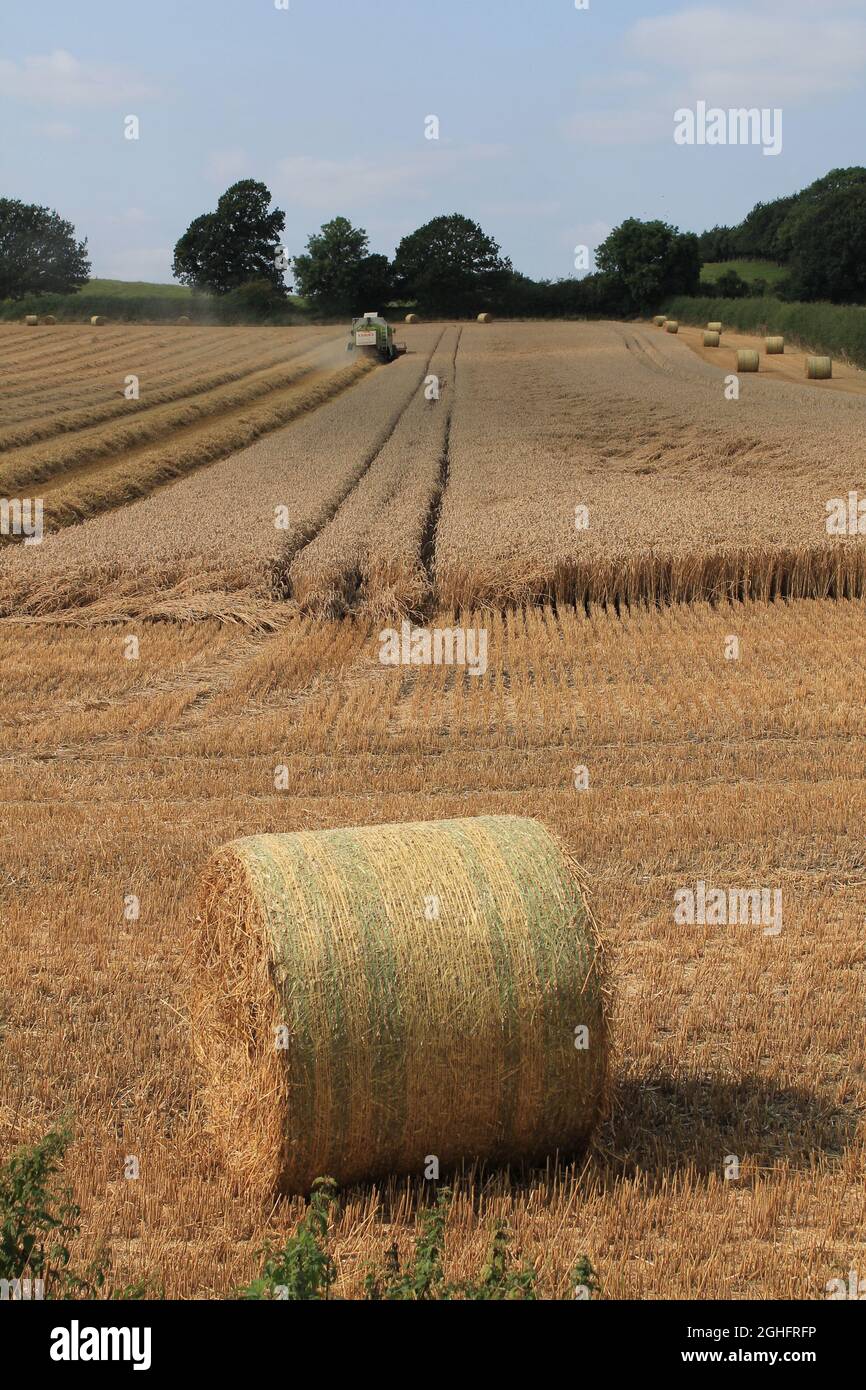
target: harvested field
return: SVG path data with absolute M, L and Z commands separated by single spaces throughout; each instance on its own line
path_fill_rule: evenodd
M 384 371 L 363 358 L 308 388 L 301 382 L 294 402 L 298 414 L 309 412 L 298 424 L 148 497 L 48 540 L 41 547 L 8 547 L 7 568 L 0 585 L 0 606 L 9 614 L 37 614 L 97 604 L 97 616 L 142 611 L 177 612 L 239 611 L 245 595 L 260 610 L 262 598 L 286 590 L 285 576 L 294 554 L 326 525 L 387 442 L 423 380 L 434 347 L 443 331 L 429 327 L 416 330 L 416 349 Z M 344 372 L 358 379 L 353 391 L 333 398 L 325 410 L 308 412 L 310 406 L 319 402 Z M 140 465 L 125 469 L 132 486 L 140 474 Z M 278 530 L 276 508 L 285 508 L 286 527 Z M 166 450 L 166 467 L 170 467 L 176 453 Z M 213 590 L 232 596 L 214 601 Z
M 384 371 L 365 362 L 322 366 L 340 346 L 295 339 L 284 365 L 246 371 L 242 379 L 151 406 L 121 425 L 116 419 L 37 439 L 52 417 L 27 423 L 34 439 L 6 451 L 0 474 L 7 496 L 27 490 L 43 496 L 48 526 L 107 509 L 112 513 L 0 560 L 0 612 L 44 614 L 88 606 L 109 589 L 124 613 L 133 595 L 139 612 L 181 602 L 192 611 L 213 611 L 213 592 L 224 593 L 223 609 L 289 600 L 302 611 L 323 614 L 417 615 L 438 607 L 504 606 L 549 600 L 580 605 L 688 601 L 699 598 L 858 595 L 866 588 L 866 554 L 860 535 L 827 535 L 827 503 L 857 488 L 866 458 L 866 399 L 857 390 L 824 392 L 825 383 L 790 382 L 781 374 L 799 370 L 795 354 L 762 360 L 759 377 L 742 378 L 738 401 L 725 396 L 733 348 L 691 351 L 692 328 L 674 338 L 640 324 L 409 325 L 410 354 Z M 424 382 L 432 375 L 442 382 L 439 400 L 428 398 Z M 227 449 L 266 430 L 266 437 L 222 459 Z M 274 526 L 274 508 L 284 507 L 283 530 Z M 166 489 L 161 485 L 189 469 L 195 472 Z
M 66 1171 L 84 1213 L 77 1265 L 108 1241 L 118 1282 L 147 1276 L 170 1297 L 225 1296 L 259 1270 L 262 1241 L 285 1239 L 302 1211 L 297 1199 L 264 1205 L 231 1176 L 191 1064 L 192 887 L 214 850 L 239 836 L 499 814 L 536 817 L 558 834 L 586 871 L 613 973 L 613 1107 L 584 1158 L 458 1175 L 445 1248 L 450 1278 L 478 1271 L 494 1216 L 510 1221 L 515 1254 L 538 1271 L 540 1297 L 571 1298 L 574 1265 L 587 1255 L 608 1298 L 823 1298 L 828 1280 L 866 1266 L 866 1039 L 863 1032 L 866 752 L 862 723 L 864 551 L 861 535 L 828 536 L 825 504 L 863 485 L 866 403 L 858 384 L 780 379 L 797 362 L 788 351 L 742 381 L 739 401 L 724 399 L 734 339 L 702 356 L 686 326 L 675 336 L 641 324 L 409 324 L 409 354 L 386 368 L 349 360 L 335 330 L 59 328 L 50 335 L 0 325 L 1 495 L 43 496 L 50 533 L 36 546 L 8 536 L 0 551 L 0 729 L 3 735 L 0 973 L 1 1149 L 36 1140 L 66 1110 L 77 1128 Z M 361 1296 L 365 1270 L 396 1242 L 405 1253 L 430 1185 L 395 1177 L 347 1191 L 333 1233 L 338 1295 Z M 383 663 L 384 624 L 409 617 L 439 631 L 485 634 L 484 666 Z M 778 933 L 756 920 L 677 920 L 676 895 L 704 884 L 734 896 L 781 893 Z M 141 365 L 142 400 L 122 401 L 123 378 Z M 124 1179 L 125 1156 L 140 1158 L 140 1180 Z
M 2 433 L 4 449 L 0 472 L 0 493 L 5 496 L 39 495 L 44 501 L 46 527 L 50 530 L 150 492 L 160 483 L 224 455 L 318 404 L 353 382 L 364 370 L 362 363 L 347 364 L 332 330 L 275 330 L 285 336 L 265 349 L 274 365 L 264 366 L 251 355 L 255 346 L 248 341 L 224 343 L 228 360 L 220 359 L 220 337 L 211 337 L 208 347 L 211 370 L 201 373 L 192 334 L 172 344 L 175 360 L 185 368 L 179 380 L 171 375 L 171 356 L 149 375 L 149 352 L 164 347 L 164 338 L 143 342 L 140 361 L 136 330 L 125 329 L 92 369 L 116 373 L 113 384 L 104 375 L 94 387 L 96 398 L 90 407 L 67 410 L 62 405 L 76 390 L 75 373 L 85 370 L 78 361 L 74 334 L 69 345 L 63 338 L 57 361 L 49 365 L 41 358 L 10 385 L 9 401 L 2 400 L 4 422 L 19 410 L 23 418 Z M 46 371 L 59 376 L 60 394 L 46 400 L 44 413 L 32 417 Z M 179 349 L 184 340 L 191 344 L 189 358 Z M 125 388 L 137 391 L 137 398 L 125 399 Z
M 0 630 L 4 806 L 0 899 L 5 1061 L 0 1086 L 2 1146 L 35 1138 L 68 1106 L 78 1127 L 67 1170 L 84 1210 L 81 1261 L 107 1236 L 119 1277 L 153 1276 L 171 1298 L 225 1293 L 255 1272 L 261 1240 L 286 1236 L 300 1211 L 297 1202 L 262 1208 L 226 1176 L 193 1084 L 188 1045 L 187 886 L 218 844 L 258 832 L 505 812 L 540 817 L 565 839 L 591 877 L 595 910 L 613 952 L 617 1098 L 585 1166 L 461 1180 L 448 1228 L 447 1267 L 458 1278 L 479 1267 L 494 1214 L 511 1220 L 516 1252 L 537 1268 L 542 1297 L 570 1297 L 569 1274 L 580 1255 L 590 1256 L 608 1298 L 822 1298 L 826 1281 L 864 1264 L 864 1037 L 862 1027 L 864 861 L 856 828 L 866 813 L 860 683 L 865 651 L 860 603 L 815 601 L 593 614 L 545 608 L 471 619 L 488 625 L 490 666 L 482 678 L 445 668 L 382 667 L 375 624 L 291 619 L 278 634 L 241 637 L 220 623 L 115 625 L 82 632 L 42 625 Z M 420 1187 L 397 1182 L 350 1190 L 333 1234 L 341 1295 L 359 1295 L 367 1262 L 411 1241 Z M 676 888 L 701 880 L 722 885 L 780 884 L 785 928 L 775 937 L 752 925 L 677 926 L 672 915 Z M 722 1165 L 731 1153 L 741 1160 L 740 1180 L 726 1183 Z M 140 920 L 124 920 L 124 895 L 140 896 Z M 124 1181 L 124 1156 L 140 1156 L 140 1180 Z M 127 632 L 140 635 L 139 660 L 123 659 Z M 288 767 L 290 792 L 274 790 L 275 764 Z M 727 634 L 741 639 L 740 660 L 724 660 Z M 575 790 L 574 765 L 588 767 L 589 791 Z
M 418 390 L 373 463 L 326 526 L 297 554 L 288 571 L 288 590 L 304 609 L 333 617 L 359 606 L 375 615 L 418 610 L 429 600 L 431 587 L 427 567 L 432 536 L 427 533 L 432 509 L 437 505 L 443 488 L 443 469 L 455 389 L 455 365 L 461 330 L 452 327 L 442 334 L 431 357 L 426 380 L 435 377 L 436 399 Z

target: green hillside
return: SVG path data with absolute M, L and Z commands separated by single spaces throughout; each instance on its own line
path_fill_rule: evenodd
M 144 282 L 134 282 L 97 278 L 91 278 L 79 293 L 84 294 L 93 294 L 102 297 L 133 298 L 163 298 L 187 301 L 192 297 L 192 289 L 181 285 Z
M 713 283 L 726 273 L 735 272 L 745 281 L 750 282 L 762 279 L 772 286 L 784 279 L 787 273 L 786 268 L 768 260 L 755 260 L 740 259 L 722 262 L 707 262 L 702 266 L 701 275 L 702 280 Z

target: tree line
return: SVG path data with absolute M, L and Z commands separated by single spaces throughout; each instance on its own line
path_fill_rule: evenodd
M 176 279 L 201 293 L 228 300 L 233 308 L 264 318 L 286 305 L 293 288 L 319 317 L 342 317 L 397 304 L 410 305 L 431 316 L 464 316 L 487 310 L 517 316 L 637 315 L 673 295 L 750 293 L 748 285 L 733 270 L 711 287 L 700 282 L 702 263 L 740 258 L 773 260 L 789 269 L 782 290 L 783 297 L 848 302 L 866 301 L 866 169 L 835 170 L 796 195 L 757 205 L 738 227 L 715 227 L 698 236 L 657 220 L 626 219 L 595 251 L 596 270 L 586 276 L 537 281 L 517 272 L 492 236 L 473 220 L 459 213 L 436 217 L 402 239 L 392 259 L 371 251 L 366 230 L 337 215 L 308 238 L 304 252 L 291 257 L 283 244 L 286 218 L 264 183 L 249 179 L 236 182 L 220 197 L 214 210 L 196 217 L 175 244 L 173 270 Z M 15 299 L 51 291 L 69 292 L 85 284 L 91 271 L 85 241 L 77 241 L 74 227 L 51 210 L 0 198 L 0 298 Z
M 779 298 L 809 302 L 858 303 L 866 302 L 866 167 L 835 169 L 797 193 L 768 202 L 759 202 L 738 226 L 715 226 L 698 237 L 702 262 L 724 262 L 738 259 L 767 260 L 785 268 L 786 277 L 772 288 Z M 726 297 L 741 297 L 749 291 L 736 272 L 726 272 Z
M 626 221 L 596 250 L 597 272 L 581 280 L 535 281 L 517 272 L 492 236 L 476 222 L 458 212 L 436 217 L 400 240 L 393 259 L 370 251 L 368 233 L 342 216 L 335 217 L 308 238 L 305 251 L 289 260 L 281 245 L 286 216 L 279 210 L 270 211 L 270 193 L 264 184 L 247 179 L 234 185 L 221 197 L 214 212 L 195 219 L 175 247 L 174 277 L 195 289 L 215 294 L 244 296 L 265 311 L 286 297 L 285 270 L 291 269 L 295 289 L 315 312 L 324 316 L 346 316 L 394 304 L 412 305 L 425 314 L 447 317 L 469 315 L 485 310 L 522 315 L 637 312 L 667 294 L 696 292 L 700 274 L 698 239 L 662 222 Z

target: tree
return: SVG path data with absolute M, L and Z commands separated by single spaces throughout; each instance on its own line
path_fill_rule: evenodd
M 293 259 L 293 268 L 297 290 L 320 312 L 328 314 L 357 314 L 379 308 L 391 297 L 391 276 L 389 262 L 384 255 L 368 254 L 369 239 L 364 228 L 355 228 L 347 218 L 340 215 L 322 226 L 321 231 L 308 237 L 307 252 Z
M 509 284 L 512 271 L 511 261 L 501 257 L 499 246 L 479 225 L 463 215 L 457 213 L 434 219 L 403 239 L 397 249 L 394 264 L 395 281 L 400 295 L 415 301 L 427 312 L 451 315 L 477 311 L 495 303 Z
M 806 300 L 827 300 L 837 303 L 866 303 L 866 182 L 853 181 L 836 187 L 798 209 L 791 235 L 790 261 L 791 297 Z
M 73 225 L 48 208 L 25 204 L 15 199 L 0 199 L 0 298 L 20 299 L 26 295 L 39 295 L 46 292 L 66 293 L 76 290 L 89 279 L 90 263 L 86 253 L 87 241 L 77 242 Z
M 622 287 L 625 302 L 630 312 L 637 312 L 655 305 L 664 298 L 675 294 L 694 295 L 698 290 L 701 260 L 697 236 L 690 233 L 682 234 L 675 228 L 661 221 L 642 222 L 638 219 L 627 219 L 609 235 L 596 252 L 596 262 L 599 269 Z
M 721 275 L 712 285 L 713 297 L 732 299 L 745 298 L 750 296 L 750 284 L 734 270 L 729 270 Z
M 735 242 L 734 243 L 735 231 L 729 227 L 716 225 L 711 229 L 700 234 L 698 239 L 702 263 L 715 263 L 727 261 L 736 258 Z
M 799 195 L 791 195 L 766 203 L 758 202 L 738 228 L 734 229 L 733 237 L 736 257 L 751 259 L 764 259 L 781 262 L 787 259 L 784 246 L 780 240 L 780 231 L 797 203 Z
M 175 246 L 173 273 L 182 283 L 220 295 L 251 281 L 268 281 L 281 299 L 286 294 L 280 262 L 280 238 L 285 226 L 285 213 L 278 209 L 268 211 L 272 196 L 265 184 L 254 180 L 242 180 L 231 186 L 220 198 L 215 212 L 203 214 L 193 221 Z

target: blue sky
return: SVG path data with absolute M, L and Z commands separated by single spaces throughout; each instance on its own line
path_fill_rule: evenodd
M 324 220 L 341 213 L 368 229 L 372 249 L 390 254 L 401 237 L 434 215 L 457 210 L 479 220 L 523 272 L 554 278 L 574 273 L 574 246 L 595 245 L 625 216 L 661 217 L 691 231 L 739 219 L 756 201 L 794 190 L 835 166 L 866 162 L 866 0 L 729 0 L 721 5 L 651 0 L 591 0 L 584 11 L 571 0 L 290 0 L 288 11 L 268 0 L 149 0 L 141 6 L 98 0 L 5 0 L 0 39 L 0 194 L 55 207 L 88 237 L 94 275 L 169 281 L 173 244 L 194 216 L 211 208 L 227 185 L 243 176 L 263 179 L 287 215 L 285 243 L 294 255 Z M 673 141 L 674 111 L 700 101 L 726 108 L 744 105 L 783 109 L 784 150 L 774 158 L 751 146 L 683 147 Z M 124 116 L 139 117 L 139 140 L 124 139 Z M 439 117 L 439 140 L 425 139 L 425 117 Z

